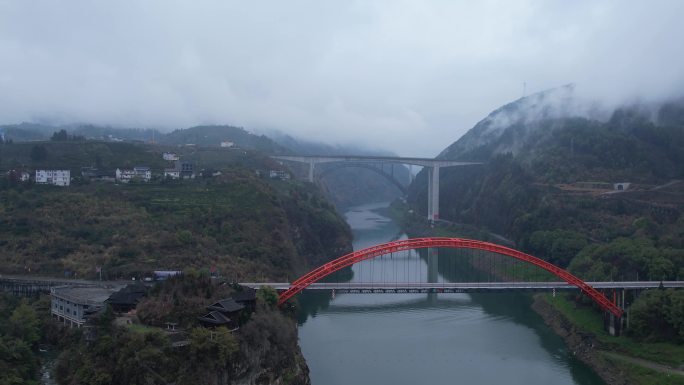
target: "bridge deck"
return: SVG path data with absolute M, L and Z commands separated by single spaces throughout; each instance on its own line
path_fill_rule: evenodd
M 336 156 L 316 155 L 273 155 L 270 157 L 274 159 L 305 163 L 311 162 L 318 164 L 322 163 L 341 162 L 373 162 L 394 163 L 409 164 L 427 167 L 442 167 L 463 166 L 484 164 L 481 162 L 469 162 L 449 160 L 429 158 L 401 157 L 381 156 L 367 156 L 345 155 Z
M 342 292 L 379 293 L 426 292 L 430 291 L 443 292 L 467 292 L 490 291 L 517 291 L 570 290 L 579 288 L 564 281 L 558 282 L 488 282 L 444 283 L 395 283 L 391 282 L 377 283 L 313 283 L 304 290 L 334 290 Z M 596 289 L 646 289 L 657 288 L 661 285 L 660 281 L 632 281 L 628 282 L 586 282 Z M 252 283 L 240 283 L 240 285 L 258 289 L 264 286 L 269 286 L 279 291 L 284 291 L 290 288 L 290 283 Z M 684 281 L 663 281 L 662 285 L 666 288 L 684 288 Z

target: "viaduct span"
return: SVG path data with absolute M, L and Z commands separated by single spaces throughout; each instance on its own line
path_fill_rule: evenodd
M 475 162 L 466 162 L 425 158 L 390 157 L 378 156 L 271 156 L 271 158 L 283 161 L 286 161 L 309 164 L 308 178 L 309 182 L 314 182 L 314 173 L 316 164 L 348 162 L 355 163 L 377 164 L 390 163 L 414 165 L 423 167 L 429 169 L 428 180 L 428 220 L 435 221 L 439 219 L 439 188 L 440 168 L 447 167 L 478 165 L 483 163 Z

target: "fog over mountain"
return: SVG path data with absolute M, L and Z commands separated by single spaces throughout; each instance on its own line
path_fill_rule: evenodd
M 298 138 L 342 144 L 366 144 L 409 156 L 434 156 L 493 110 L 524 95 L 575 83 L 573 96 L 592 108 L 569 111 L 573 113 L 603 113 L 622 103 L 655 103 L 684 94 L 684 55 L 680 37 L 684 35 L 684 1 L 531 1 L 502 2 L 430 1 L 249 2 L 227 1 L 107 1 L 69 2 L 0 0 L 0 124 L 27 122 L 59 124 L 85 123 L 166 130 L 208 124 L 229 124 L 257 131 L 278 129 Z

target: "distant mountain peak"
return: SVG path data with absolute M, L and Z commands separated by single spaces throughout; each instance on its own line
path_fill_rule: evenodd
M 542 126 L 534 123 L 547 120 L 574 117 L 581 117 L 597 119 L 607 119 L 607 115 L 595 104 L 587 102 L 577 97 L 574 84 L 568 84 L 563 86 L 539 92 L 520 98 L 493 111 L 454 143 L 441 152 L 438 158 L 457 158 L 482 146 L 488 145 L 502 137 L 508 129 L 514 126 L 520 128 L 521 133 L 530 133 Z M 515 146 L 512 142 L 510 147 L 503 146 L 498 152 L 515 152 Z

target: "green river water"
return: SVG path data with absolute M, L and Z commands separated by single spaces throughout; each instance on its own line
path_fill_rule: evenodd
M 332 300 L 330 293 L 306 292 L 300 295 L 299 336 L 301 348 L 308 364 L 313 385 L 371 384 L 375 385 L 430 384 L 583 385 L 605 384 L 591 369 L 574 358 L 561 339 L 550 330 L 530 307 L 531 299 L 529 294 L 508 293 L 498 294 L 338 294 Z M 374 211 L 388 204 L 373 204 L 351 208 L 345 216 L 353 230 L 355 249 L 406 237 L 391 220 Z M 401 280 L 404 274 L 427 274 L 424 258 L 413 252 L 391 258 L 406 258 L 406 262 L 397 262 L 388 257 L 367 261 L 352 268 L 351 280 L 361 282 L 380 277 Z M 406 265 L 412 269 L 396 268 Z M 439 280 L 449 280 L 441 275 Z

